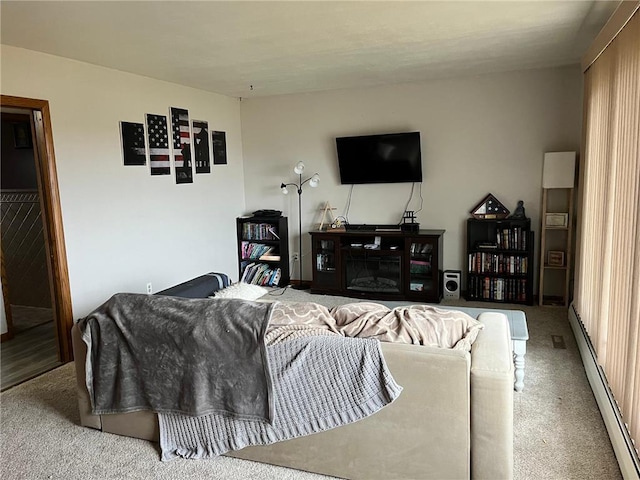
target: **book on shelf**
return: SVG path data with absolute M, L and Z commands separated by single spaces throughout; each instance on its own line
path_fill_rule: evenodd
M 280 238 L 275 230 L 276 229 L 272 226 L 268 228 L 268 232 L 270 233 L 272 237 L 279 240 Z
M 272 254 L 264 254 L 266 255 L 261 255 L 259 258 L 259 260 L 266 261 L 279 261 L 281 260 L 281 256 L 280 255 Z
M 258 285 L 262 285 L 262 282 L 265 276 L 267 271 L 271 274 L 271 271 L 266 264 L 262 264 L 256 271 L 254 275 L 251 280 L 252 283 Z
M 248 283 L 256 284 L 260 284 L 259 279 L 263 276 L 264 272 L 264 271 L 268 269 L 268 265 L 264 264 L 257 264 L 252 270 L 249 275 L 248 280 L 247 278 Z
M 246 281 L 248 275 L 255 263 L 251 262 L 244 262 L 244 260 L 241 264 L 242 270 L 242 275 L 240 279 L 240 282 L 245 283 L 249 283 Z
M 261 268 L 262 264 L 253 264 L 248 267 L 247 268 L 247 274 L 245 280 L 246 283 L 253 283 L 253 280 L 257 273 Z
M 270 286 L 276 286 L 279 284 L 281 276 L 281 269 L 277 267 L 274 271 L 273 275 L 270 280 Z

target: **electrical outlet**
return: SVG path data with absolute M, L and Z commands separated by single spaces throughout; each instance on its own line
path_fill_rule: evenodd
M 152 284 L 150 281 L 148 284 L 147 282 L 146 288 L 147 294 L 152 294 Z
M 293 262 L 294 261 L 298 261 L 299 257 L 299 256 L 297 252 L 293 252 L 292 255 Z

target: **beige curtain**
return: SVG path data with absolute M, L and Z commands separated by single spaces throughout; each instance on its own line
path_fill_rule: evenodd
M 637 448 L 640 443 L 640 14 L 637 10 L 632 18 L 585 73 L 585 127 L 579 214 L 580 220 L 577 252 L 574 306 L 589 335 L 626 424 Z

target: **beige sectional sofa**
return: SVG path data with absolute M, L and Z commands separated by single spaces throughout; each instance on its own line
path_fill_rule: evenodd
M 474 343 L 470 354 L 462 351 L 383 342 L 382 348 L 386 362 L 395 379 L 404 389 L 398 400 L 377 413 L 358 422 L 320 433 L 266 446 L 250 447 L 230 454 L 236 457 L 346 478 L 361 479 L 510 479 L 513 474 L 513 364 L 508 321 L 502 313 L 486 312 L 477 317 L 485 326 Z M 72 332 L 77 376 L 78 398 L 82 425 L 112 433 L 155 441 L 159 439 L 157 414 L 148 411 L 98 416 L 92 414 L 85 378 L 86 347 L 76 325 Z

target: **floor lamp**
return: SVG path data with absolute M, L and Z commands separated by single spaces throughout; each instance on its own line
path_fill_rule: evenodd
M 303 181 L 302 179 L 302 175 L 305 169 L 304 163 L 299 161 L 294 168 L 294 172 L 299 176 L 298 183 L 281 183 L 281 190 L 284 195 L 289 193 L 287 186 L 295 187 L 298 194 L 298 220 L 299 246 L 298 253 L 299 275 L 299 284 L 292 287 L 292 288 L 301 290 L 306 288 L 302 283 L 302 237 L 301 204 L 302 188 L 304 184 L 308 183 L 310 187 L 314 188 L 318 186 L 320 179 L 317 173 Z

